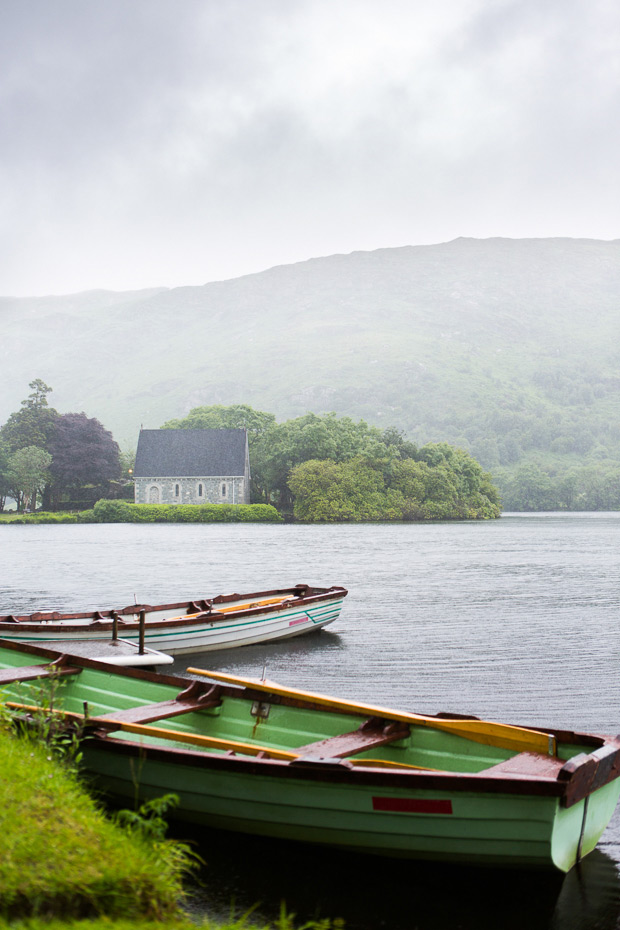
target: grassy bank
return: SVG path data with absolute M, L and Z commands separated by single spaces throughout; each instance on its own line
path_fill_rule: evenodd
M 184 898 L 183 883 L 192 862 L 183 845 L 163 838 L 160 832 L 142 828 L 128 827 L 106 815 L 73 771 L 55 757 L 49 745 L 14 734 L 0 718 L 0 929 L 18 930 L 196 930 L 197 924 L 189 920 L 182 907 Z M 294 920 L 284 914 L 271 928 L 242 918 L 225 925 L 204 919 L 200 930 L 294 930 Z M 306 930 L 329 930 L 341 925 L 323 921 L 304 924 Z
M 56 761 L 46 745 L 3 731 L 0 735 L 0 769 L 4 775 L 0 782 L 0 914 L 8 919 L 58 914 L 66 918 L 91 918 L 99 916 L 128 919 L 167 919 L 179 916 L 178 903 L 182 898 L 183 858 L 173 843 L 151 841 L 139 831 L 123 829 L 107 818 L 72 773 Z

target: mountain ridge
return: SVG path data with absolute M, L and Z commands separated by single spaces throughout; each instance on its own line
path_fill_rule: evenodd
M 39 376 L 55 389 L 49 401 L 62 412 L 83 410 L 101 420 L 124 448 L 135 448 L 140 425 L 153 429 L 199 405 L 244 403 L 275 413 L 280 420 L 308 412 L 333 411 L 382 426 L 397 426 L 416 442 L 446 441 L 466 447 L 488 468 L 501 468 L 537 453 L 584 457 L 600 447 L 615 460 L 620 454 L 620 264 L 620 240 L 556 238 L 521 239 L 460 237 L 443 244 L 395 247 L 312 258 L 231 279 L 175 288 L 150 288 L 128 292 L 91 291 L 47 298 L 0 298 L 4 335 L 1 357 L 7 386 L 0 401 L 2 423 L 26 395 L 28 382 Z

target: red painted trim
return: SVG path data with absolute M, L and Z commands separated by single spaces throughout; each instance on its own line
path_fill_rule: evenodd
M 429 800 L 405 798 L 379 797 L 372 797 L 373 810 L 379 811 L 436 814 L 452 814 L 453 812 L 451 800 Z

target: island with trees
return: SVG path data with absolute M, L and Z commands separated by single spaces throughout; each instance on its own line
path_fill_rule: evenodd
M 190 429 L 244 428 L 248 432 L 252 473 L 252 503 L 248 505 L 163 506 L 134 504 L 131 474 L 134 454 L 121 452 L 111 433 L 96 419 L 81 413 L 60 414 L 47 403 L 52 389 L 39 379 L 30 383 L 31 393 L 0 429 L 0 510 L 8 498 L 15 500 L 19 512 L 40 510 L 87 522 L 185 522 L 235 520 L 325 522 L 490 519 L 500 516 L 500 497 L 489 476 L 468 453 L 445 443 L 429 443 L 419 448 L 395 428 L 383 429 L 331 413 L 320 415 L 310 413 L 278 424 L 274 415 L 243 404 L 195 407 L 185 418 L 165 422 L 161 428 Z

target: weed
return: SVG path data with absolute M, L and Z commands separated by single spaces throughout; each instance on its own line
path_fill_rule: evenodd
M 82 760 L 81 742 L 84 732 L 84 723 L 66 716 L 63 712 L 56 709 L 60 692 L 67 682 L 58 674 L 52 673 L 48 678 L 27 685 L 23 703 L 28 712 L 3 707 L 5 713 L 9 714 L 17 730 L 25 737 L 44 744 L 50 749 L 53 756 L 69 770 L 77 774 Z

